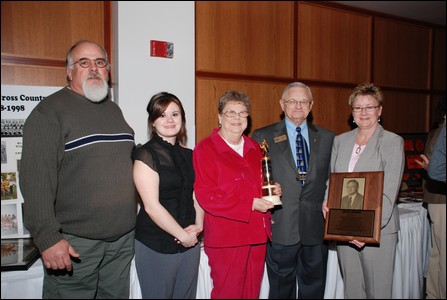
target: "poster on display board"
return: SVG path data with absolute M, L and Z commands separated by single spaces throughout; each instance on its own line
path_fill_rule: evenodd
M 41 101 L 47 96 L 61 89 L 63 87 L 38 86 L 2 85 L 1 88 L 1 239 L 30 237 L 30 233 L 24 226 L 23 206 L 24 200 L 20 192 L 19 182 L 20 174 L 20 162 L 22 150 L 22 146 L 23 126 L 28 116 L 37 105 Z

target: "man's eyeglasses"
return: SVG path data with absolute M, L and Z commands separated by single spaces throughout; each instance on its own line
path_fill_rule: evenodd
M 297 100 L 292 98 L 287 100 L 283 99 L 283 100 L 287 106 L 292 107 L 298 104 L 300 104 L 301 108 L 302 107 L 308 108 L 311 102 L 312 101 L 304 100 Z
M 369 113 L 373 112 L 374 110 L 380 106 L 381 105 L 377 105 L 377 106 L 358 107 L 352 107 L 352 111 L 356 113 L 359 113 L 363 111 L 364 110 Z
M 247 111 L 238 112 L 232 111 L 227 111 L 222 113 L 229 118 L 236 118 L 234 117 L 239 116 L 241 118 L 247 118 L 249 116 L 249 112 Z
M 90 67 L 93 61 L 98 68 L 103 68 L 108 66 L 109 64 L 107 60 L 103 58 L 92 59 L 86 58 L 80 58 L 79 60 L 71 64 L 72 65 L 73 65 L 77 63 L 83 68 L 87 68 Z

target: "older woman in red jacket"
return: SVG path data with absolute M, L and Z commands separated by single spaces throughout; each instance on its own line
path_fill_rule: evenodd
M 200 142 L 195 148 L 193 154 L 193 160 L 196 176 L 194 187 L 198 202 L 205 211 L 204 230 L 204 245 L 209 261 L 213 283 L 211 298 L 259 298 L 260 288 L 263 275 L 267 240 L 271 235 L 271 215 L 269 210 L 275 206 L 269 201 L 261 198 L 262 179 L 261 174 L 261 163 L 262 153 L 257 142 L 244 135 L 250 110 L 250 104 L 248 96 L 243 93 L 235 91 L 230 91 L 223 94 L 219 100 L 218 108 L 220 128 L 214 129 L 211 135 Z M 276 186 L 275 192 L 280 193 L 280 187 Z

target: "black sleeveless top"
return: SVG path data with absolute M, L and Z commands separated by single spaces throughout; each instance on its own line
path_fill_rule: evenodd
M 192 150 L 181 146 L 177 141 L 175 145 L 170 144 L 159 137 L 155 136 L 144 145 L 136 147 L 132 154 L 132 159 L 141 161 L 147 165 L 153 170 L 158 173 L 160 181 L 159 188 L 159 199 L 160 203 L 183 228 L 195 223 L 195 212 L 193 198 L 192 198 L 195 175 L 192 162 Z M 143 203 L 137 217 L 135 233 L 135 238 L 153 250 L 162 253 L 170 254 L 183 252 L 193 248 L 186 248 L 176 242 L 173 236 L 169 234 L 156 225 L 149 216 L 144 209 Z

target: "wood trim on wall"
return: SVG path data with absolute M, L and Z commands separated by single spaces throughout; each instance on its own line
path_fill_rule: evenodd
M 14 56 L 2 55 L 1 57 L 1 61 L 2 65 L 17 65 L 38 66 L 46 66 L 61 67 L 65 67 L 65 59 L 64 61 L 58 60 L 40 59 L 36 58 L 20 57 Z
M 84 2 L 74 1 L 53 2 L 49 1 L 1 1 L 2 27 L 1 48 L 2 84 L 23 85 L 50 85 L 54 86 L 65 85 L 65 67 L 66 53 L 69 47 L 77 41 L 83 39 L 90 39 L 103 45 L 112 59 L 111 6 L 110 1 L 88 1 Z M 48 19 L 48 15 L 55 16 Z
M 196 116 L 196 141 L 200 140 L 212 131 L 212 126 L 205 121 L 216 117 L 217 90 L 223 92 L 224 87 L 230 89 L 243 86 L 240 82 L 247 82 L 246 91 L 252 100 L 254 124 L 261 126 L 280 120 L 276 117 L 276 111 L 262 111 L 255 108 L 269 103 L 278 101 L 282 90 L 272 98 L 272 94 L 264 95 L 256 90 L 268 90 L 268 86 L 274 84 L 276 90 L 294 81 L 300 81 L 310 86 L 317 96 L 324 99 L 318 99 L 312 113 L 313 120 L 318 124 L 340 133 L 351 129 L 349 107 L 345 107 L 349 94 L 357 84 L 367 81 L 373 82 L 381 88 L 385 96 L 386 129 L 399 133 L 409 131 L 424 132 L 429 131 L 434 104 L 445 91 L 445 27 L 439 26 L 326 1 L 293 1 L 293 28 L 283 30 L 292 32 L 294 37 L 281 46 L 293 49 L 294 64 L 292 76 L 270 75 L 254 72 L 229 72 L 233 65 L 244 64 L 244 61 L 226 61 L 226 56 L 219 55 L 210 45 L 215 45 L 222 36 L 219 32 L 226 30 L 225 23 L 244 23 L 237 19 L 231 19 L 237 12 L 221 14 L 213 2 L 196 2 Z M 245 44 L 233 42 L 239 40 L 238 36 L 223 40 L 224 46 L 222 51 L 235 51 L 238 57 L 250 57 L 251 53 Z M 270 2 L 269 18 L 273 19 L 281 17 L 275 8 L 275 2 Z M 358 40 L 362 41 L 361 54 L 370 53 L 360 59 L 355 52 Z M 226 10 L 251 3 L 234 1 Z M 247 10 L 243 18 L 255 22 L 251 10 Z M 201 62 L 208 59 L 214 62 L 203 69 Z M 206 33 L 206 39 L 202 39 L 203 29 L 212 30 L 215 34 Z M 204 16 L 201 12 L 204 6 L 213 14 Z M 402 113 L 402 106 L 405 106 L 405 114 L 398 118 L 391 117 Z M 410 47 L 405 46 L 413 39 L 419 39 Z M 239 31 L 246 35 L 245 25 Z M 261 61 L 269 60 L 270 56 L 264 56 Z M 222 25 L 214 20 L 225 20 Z M 218 8 L 223 9 L 224 4 L 220 3 Z M 390 48 L 386 51 L 382 51 L 383 47 Z M 387 33 L 397 35 L 387 37 Z M 302 48 L 310 45 L 309 49 Z M 395 59 L 390 60 L 391 54 Z M 266 113 L 272 116 L 261 115 Z M 306 59 L 314 61 L 302 61 Z

